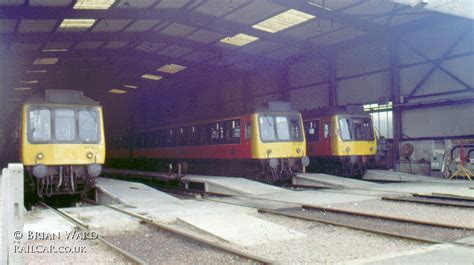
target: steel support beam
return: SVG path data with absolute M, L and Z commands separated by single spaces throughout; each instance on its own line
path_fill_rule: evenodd
M 286 101 L 290 102 L 291 100 L 290 90 L 289 75 L 289 67 L 287 63 L 280 71 L 281 71 L 281 78 L 280 82 L 281 96 L 280 98 L 282 101 Z
M 408 95 L 407 100 L 408 101 L 419 91 L 420 91 L 422 87 L 431 76 L 435 70 L 439 69 L 447 74 L 455 80 L 460 83 L 468 89 L 473 89 L 467 84 L 458 78 L 442 67 L 440 62 L 430 61 L 434 65 L 430 69 L 415 86 Z M 443 54 L 440 59 L 441 60 L 451 55 L 454 50 L 465 37 L 469 35 L 469 33 L 472 29 L 468 27 L 467 29 L 463 31 L 460 35 L 453 43 Z M 405 41 L 404 44 L 410 48 L 416 53 L 423 57 L 426 61 L 430 59 L 414 47 Z
M 328 65 L 328 88 L 329 106 L 331 107 L 335 107 L 338 105 L 337 80 L 336 50 L 332 50 L 327 61 Z
M 401 93 L 400 86 L 400 71 L 399 54 L 400 42 L 398 38 L 391 39 L 389 54 L 390 52 L 391 84 L 391 98 L 394 106 L 393 111 L 392 125 L 393 129 L 393 144 L 392 149 L 393 163 L 393 167 L 397 173 L 400 169 L 399 159 L 400 153 L 400 143 L 402 136 L 402 128 L 401 109 L 396 106 L 401 103 L 400 100 Z
M 131 20 L 140 19 L 158 19 L 164 21 L 170 21 L 177 23 L 186 24 L 190 26 L 197 25 L 203 25 L 199 28 L 214 30 L 224 34 L 235 34 L 243 32 L 271 42 L 281 43 L 285 45 L 302 49 L 310 49 L 315 48 L 314 44 L 308 41 L 297 40 L 293 38 L 281 35 L 278 35 L 251 28 L 247 25 L 227 20 L 222 17 L 218 17 L 204 14 L 188 9 L 160 9 L 150 8 L 146 9 L 128 8 L 114 8 L 107 10 L 78 10 L 67 7 L 27 7 L 21 6 L 19 7 L 0 7 L 0 16 L 4 19 L 59 19 L 63 18 L 101 19 L 127 19 Z

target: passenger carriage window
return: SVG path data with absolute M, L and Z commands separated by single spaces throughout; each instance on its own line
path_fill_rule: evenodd
M 99 140 L 99 129 L 98 114 L 96 111 L 84 109 L 83 110 L 79 110 L 79 136 L 80 140 L 87 142 L 95 142 Z
M 160 131 L 154 131 L 152 135 L 153 135 L 153 139 L 152 144 L 153 147 L 159 147 L 160 145 Z
M 176 130 L 174 129 L 168 129 L 167 137 L 166 142 L 166 146 L 171 147 L 169 146 L 174 146 L 176 143 Z
M 55 115 L 55 136 L 56 140 L 61 141 L 74 141 L 76 137 L 76 123 L 74 110 L 68 109 L 57 109 L 54 111 Z
M 167 140 L 168 130 L 164 129 L 165 130 L 160 130 L 159 134 L 160 134 L 159 146 L 162 147 L 166 147 L 167 145 Z
M 330 125 L 329 123 L 325 123 L 324 126 L 324 137 L 326 138 L 330 138 Z
M 200 136 L 199 133 L 198 126 L 191 126 L 189 129 L 189 144 L 192 145 L 199 145 Z
M 319 140 L 319 120 L 315 120 L 313 121 L 308 121 L 304 122 L 304 127 L 307 141 L 310 142 L 318 142 Z
M 51 111 L 47 109 L 36 109 L 38 110 L 33 110 L 29 112 L 29 134 L 32 141 L 51 141 Z
M 199 125 L 199 129 L 200 137 L 199 144 L 202 145 L 208 145 L 210 142 L 211 136 L 211 132 L 210 132 L 212 125 L 210 124 L 202 124 L 204 125 Z
M 224 123 L 222 122 L 216 122 L 218 123 L 213 123 L 213 125 L 211 128 L 211 144 L 221 144 L 225 143 L 224 134 Z
M 185 146 L 187 141 L 186 130 L 185 128 L 178 128 L 177 130 L 176 128 L 176 132 L 177 142 L 176 140 L 177 146 Z
M 226 124 L 226 131 L 225 129 L 226 135 L 226 142 L 227 144 L 231 144 L 240 143 L 240 120 L 233 120 L 231 121 L 227 121 Z

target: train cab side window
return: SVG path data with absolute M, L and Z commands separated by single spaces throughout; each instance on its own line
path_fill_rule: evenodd
M 307 141 L 310 142 L 318 142 L 319 140 L 319 120 L 313 120 L 315 121 L 310 121 L 304 122 L 304 127 Z
M 99 133 L 98 114 L 97 112 L 91 110 L 83 109 L 84 110 L 79 110 L 79 136 L 80 140 L 87 142 L 94 142 L 98 141 L 99 137 Z
M 251 123 L 249 122 L 245 124 L 245 139 L 250 139 L 251 137 Z
M 326 138 L 330 138 L 330 125 L 329 123 L 325 123 L 324 126 L 324 137 Z
M 47 109 L 37 109 L 29 111 L 29 133 L 31 140 L 36 141 L 51 141 L 51 111 Z
M 61 141 L 74 141 L 76 137 L 76 125 L 75 114 L 74 110 L 68 109 L 57 109 L 53 112 L 55 112 L 55 124 L 54 128 L 56 140 Z

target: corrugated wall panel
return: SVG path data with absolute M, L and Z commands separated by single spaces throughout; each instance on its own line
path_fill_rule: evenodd
M 351 104 L 362 104 L 367 103 L 378 102 L 379 98 L 383 98 L 390 99 L 390 83 L 391 81 L 390 72 L 386 71 L 381 73 L 343 80 L 337 82 L 338 105 Z
M 291 101 L 295 109 L 300 110 L 309 109 L 313 109 L 325 106 L 328 106 L 329 102 L 328 101 L 328 89 L 327 84 L 322 84 L 324 85 L 312 86 L 300 89 L 292 90 L 290 93 Z
M 294 64 L 289 67 L 289 79 L 290 87 L 298 87 L 305 86 L 311 84 L 323 82 L 327 81 L 328 77 L 327 70 L 328 70 L 328 66 L 326 61 L 322 59 L 317 59 L 313 58 L 306 61 L 299 63 Z
M 465 104 L 425 109 L 407 110 L 402 113 L 402 129 L 404 134 L 411 138 L 426 137 L 441 137 L 467 135 L 471 135 L 474 134 L 474 124 L 472 121 L 472 116 L 474 112 L 474 105 L 470 104 Z
M 380 41 L 374 43 L 352 47 L 348 49 L 339 50 L 336 54 L 337 74 L 337 78 L 356 75 L 389 68 L 389 54 L 388 45 L 384 42 Z
M 252 90 L 252 95 L 256 96 L 274 91 L 278 91 L 281 90 L 281 72 L 274 72 L 266 71 L 264 72 L 259 72 L 259 73 L 252 76 L 250 76 L 250 84 L 249 84 Z M 249 96 L 251 95 L 246 95 Z

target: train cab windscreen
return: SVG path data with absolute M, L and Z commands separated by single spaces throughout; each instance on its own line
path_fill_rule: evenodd
M 341 139 L 345 141 L 368 141 L 374 139 L 374 135 L 372 122 L 370 118 L 360 117 L 339 117 L 339 131 Z
M 263 114 L 259 116 L 259 120 L 260 136 L 263 142 L 280 142 L 299 141 L 303 141 L 303 138 L 301 126 L 301 118 L 296 115 L 281 115 L 267 114 Z
M 54 141 L 52 142 L 77 143 L 97 143 L 99 140 L 99 112 L 95 109 L 79 109 L 59 108 L 55 109 L 39 108 L 30 109 L 28 113 L 28 140 L 33 143 Z

